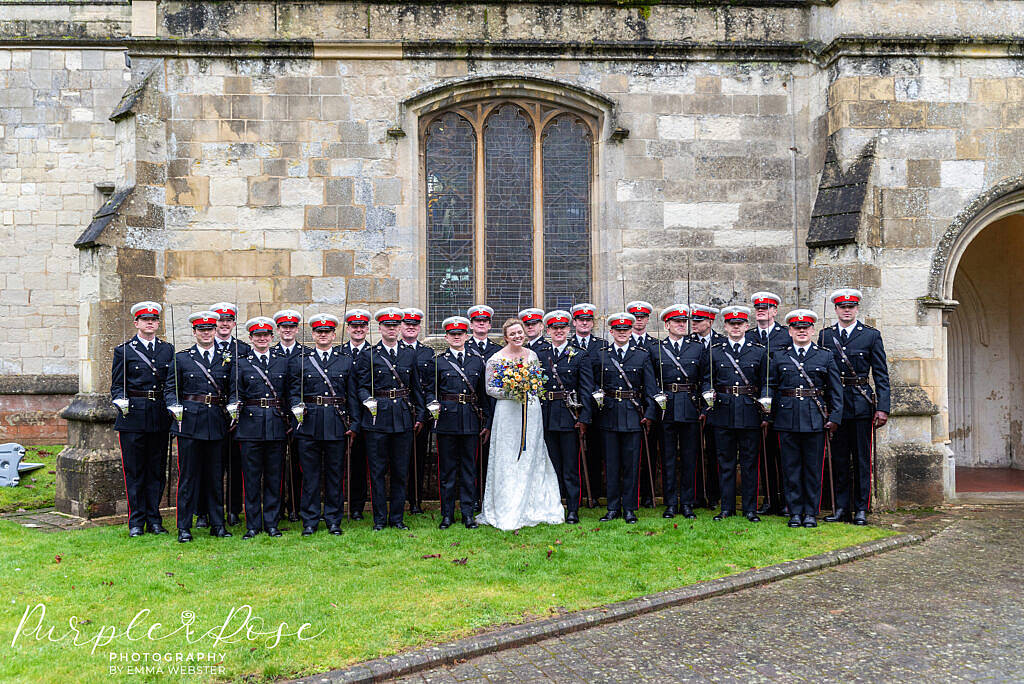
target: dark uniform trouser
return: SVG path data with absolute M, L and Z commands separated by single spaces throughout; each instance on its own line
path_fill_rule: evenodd
M 477 447 L 476 454 L 479 464 L 477 471 L 478 475 L 477 488 L 475 492 L 475 510 L 480 510 L 484 491 L 486 486 L 486 476 L 488 468 L 489 451 L 490 447 L 490 438 L 485 442 L 480 442 Z
M 239 441 L 242 458 L 243 488 L 246 528 L 257 532 L 264 528 L 277 527 L 281 514 L 285 440 L 272 440 L 270 441 Z
M 832 441 L 832 456 L 834 469 L 836 506 L 845 510 L 868 511 L 870 504 L 870 485 L 872 422 L 871 417 L 862 419 L 845 419 L 839 427 Z M 850 475 L 851 465 L 853 470 L 852 491 L 853 506 L 851 510 L 851 488 Z
M 638 506 L 638 485 L 641 438 L 640 432 L 620 432 L 603 430 L 602 437 L 607 468 L 607 510 L 636 512 Z
M 238 442 L 231 437 L 222 440 L 222 450 L 221 461 L 222 465 L 221 482 L 224 478 L 224 474 L 228 473 L 227 488 L 224 494 L 229 513 L 241 514 L 243 502 L 241 465 L 241 454 Z M 207 484 L 205 477 L 200 484 L 201 489 L 199 497 L 197 515 L 209 515 L 211 511 L 207 509 L 208 494 L 205 490 Z M 223 500 L 221 506 L 225 506 Z
M 715 434 L 713 426 L 708 422 L 703 426 L 705 448 L 701 464 L 698 468 L 700 472 L 698 476 L 698 491 L 696 497 L 698 505 L 714 508 L 720 498 L 717 451 L 715 443 Z
M 302 484 L 300 494 L 300 515 L 304 526 L 316 528 L 321 516 L 321 480 L 323 483 L 323 517 L 328 525 L 338 524 L 342 523 L 344 494 L 343 487 L 344 461 L 346 453 L 347 440 L 318 440 L 298 435 L 296 443 L 302 474 Z
M 601 476 L 605 464 L 603 453 L 603 441 L 600 429 L 599 418 L 595 415 L 592 422 L 588 428 L 587 437 L 588 435 L 586 454 L 591 496 L 597 501 L 601 498 L 605 490 L 605 478 Z
M 581 501 L 581 490 L 580 461 L 581 457 L 578 436 L 575 431 L 545 431 L 544 436 L 549 456 L 557 476 L 561 495 L 566 501 L 568 512 L 578 512 Z
M 162 524 L 159 507 L 160 499 L 166 483 L 168 432 L 119 432 L 118 436 L 122 457 L 122 465 L 129 511 L 128 528 L 143 527 L 147 524 Z
M 413 444 L 413 449 L 410 453 L 409 482 L 407 489 L 407 499 L 410 506 L 420 505 L 423 500 L 425 482 L 426 464 L 429 447 L 429 439 L 433 421 L 428 421 L 418 435 L 414 435 Z M 413 459 L 415 459 L 415 469 L 413 469 Z
M 413 430 L 399 433 L 366 432 L 366 443 L 367 459 L 371 485 L 371 502 L 374 524 L 378 525 L 399 523 L 403 521 L 410 452 L 412 446 Z M 386 492 L 385 481 L 388 471 L 390 471 L 390 492 Z
M 793 432 L 779 431 L 779 436 L 782 464 L 785 496 L 791 515 L 817 515 L 820 507 L 822 474 L 824 455 L 824 432 Z
M 223 472 L 222 457 L 224 440 L 202 440 L 178 436 L 178 475 L 176 507 L 177 511 L 177 528 L 185 530 L 191 529 L 193 516 L 197 513 L 200 503 L 207 509 L 211 528 L 224 527 L 223 498 Z
M 758 457 L 760 429 L 715 428 L 715 442 L 718 453 L 721 499 L 721 511 L 735 513 L 736 488 L 737 452 L 741 471 L 742 485 L 742 509 L 744 513 L 754 513 L 757 508 L 757 494 L 759 482 L 758 465 Z
M 366 451 L 366 439 L 362 432 L 355 436 L 352 447 L 351 459 L 351 490 L 350 497 L 352 502 L 349 512 L 350 517 L 353 512 L 363 513 L 368 495 L 368 467 Z
M 695 505 L 696 463 L 700 455 L 700 426 L 698 422 L 663 422 L 659 434 L 661 438 L 663 475 L 663 498 L 666 506 Z
M 439 494 L 442 516 L 454 518 L 455 501 L 458 497 L 464 522 L 473 516 L 473 508 L 477 495 L 475 490 L 476 482 L 476 451 L 479 440 L 478 435 L 437 434 L 439 479 Z

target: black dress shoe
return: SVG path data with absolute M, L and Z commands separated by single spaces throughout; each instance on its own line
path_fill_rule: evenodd
M 167 529 L 163 527 L 162 523 L 154 523 L 149 525 L 149 532 L 152 534 L 166 534 L 168 533 Z
M 239 524 L 239 518 L 238 514 L 232 513 L 228 513 L 226 522 L 228 526 L 233 526 Z
M 672 505 L 666 507 L 662 517 L 668 519 L 674 518 L 677 512 L 676 506 L 670 506 Z
M 803 527 L 808 528 L 813 528 L 817 527 L 817 522 L 815 516 L 811 515 L 806 515 L 803 519 Z
M 409 511 L 410 514 L 423 514 L 424 512 L 422 508 L 418 505 L 411 505 Z
M 211 536 L 222 538 L 226 538 L 234 536 L 224 527 L 213 527 L 210 532 Z
M 337 536 L 343 534 L 342 530 L 339 524 L 328 524 L 328 532 L 333 535 Z
M 756 513 L 760 515 L 766 515 L 771 514 L 772 510 L 771 506 L 767 503 L 763 504 L 763 505 L 756 509 Z
M 266 533 L 271 537 L 280 537 L 283 535 L 277 527 L 266 527 Z
M 385 525 L 376 523 L 373 526 L 373 530 L 376 531 L 381 531 L 385 529 Z
M 363 515 L 362 511 L 355 511 L 350 514 L 350 519 L 354 521 L 359 521 L 364 519 L 364 515 Z
M 453 519 L 448 516 L 443 516 L 441 521 L 439 525 L 439 529 L 448 529 L 453 523 Z
M 189 530 L 179 529 L 178 534 L 178 541 L 181 543 L 190 542 L 194 540 Z
M 842 522 L 846 520 L 848 516 L 845 510 L 841 508 L 836 508 L 832 513 L 828 515 L 823 518 L 824 521 L 829 523 Z
M 731 511 L 721 511 L 713 517 L 713 521 L 720 521 L 724 519 L 730 517 L 734 517 L 735 513 Z
M 467 529 L 477 529 L 481 526 L 473 518 L 467 519 L 469 520 L 464 520 L 464 524 Z
M 867 525 L 867 512 L 862 510 L 860 511 L 856 511 L 853 517 L 853 524 L 858 526 L 862 526 Z
M 637 514 L 633 511 L 626 511 L 623 516 L 624 522 L 628 524 L 634 524 L 638 522 Z
M 482 507 L 481 502 L 478 501 L 474 503 L 474 507 L 473 510 L 474 514 L 480 513 L 482 511 Z
M 200 528 L 208 528 L 209 526 L 208 517 L 205 515 L 199 515 L 196 519 L 195 527 Z
M 684 504 L 681 509 L 681 513 L 685 518 L 690 519 L 694 519 L 697 517 L 693 510 L 692 506 Z
M 599 519 L 601 522 L 605 522 L 617 519 L 622 516 L 619 511 L 613 511 L 609 510 L 606 514 Z
M 409 528 L 405 523 L 401 521 L 390 525 L 396 529 L 403 530 L 408 530 Z
M 304 526 L 301 532 L 302 536 L 309 536 L 313 535 L 316 531 L 316 527 L 310 526 Z
M 655 504 L 653 500 L 654 499 L 644 499 L 642 503 L 641 502 L 641 507 L 646 508 L 655 508 Z
M 145 531 L 143 527 L 129 527 L 129 537 L 138 537 L 144 535 Z
M 787 524 L 791 528 L 796 528 L 801 527 L 802 523 L 801 519 L 799 515 L 791 515 Z
M 762 521 L 756 512 L 748 512 L 744 514 L 748 521 L 754 523 L 758 523 Z
M 289 514 L 288 519 L 290 522 L 298 522 L 300 519 L 299 515 L 295 512 L 293 512 Z
M 258 532 L 252 529 L 247 529 L 246 533 L 243 535 L 242 539 L 245 540 L 254 538 Z
M 570 511 L 567 515 L 565 520 L 566 524 L 579 524 L 580 520 L 579 519 L 578 513 L 574 511 Z

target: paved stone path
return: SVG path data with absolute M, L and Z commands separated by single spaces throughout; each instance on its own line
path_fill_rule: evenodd
M 860 681 L 1024 681 L 1024 506 L 1009 506 L 951 512 L 957 519 L 924 544 L 830 569 L 560 637 L 410 676 L 404 682 L 606 682 L 855 680 Z

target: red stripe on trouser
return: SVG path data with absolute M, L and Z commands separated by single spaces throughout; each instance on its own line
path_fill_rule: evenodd
M 582 506 L 583 479 L 582 470 L 583 446 L 582 439 L 577 432 L 577 441 L 578 445 L 577 456 L 577 466 L 578 478 L 580 481 L 580 485 L 578 489 L 578 507 Z
M 176 461 L 177 467 L 177 475 L 175 489 L 175 499 L 176 519 L 176 523 L 179 529 L 181 529 L 180 510 L 178 503 L 178 497 L 180 489 L 180 473 L 181 469 L 180 456 L 180 438 L 174 437 L 177 450 L 177 457 Z M 191 520 L 189 520 L 189 529 L 191 526 Z
M 641 453 L 638 459 L 637 480 L 637 503 L 639 508 L 640 494 L 640 482 L 641 480 L 640 473 L 642 469 L 643 460 L 644 452 L 643 454 L 644 441 L 645 437 L 642 431 L 641 434 Z
M 121 443 L 121 432 L 118 430 L 118 438 L 119 448 L 121 452 L 121 458 L 123 478 L 125 486 L 126 498 L 128 509 L 128 520 L 130 525 L 131 517 L 131 504 L 127 486 L 125 465 L 123 447 Z
M 821 469 L 821 474 L 819 482 L 819 501 L 817 509 L 817 513 L 820 514 L 822 498 L 823 498 L 823 477 L 825 456 L 828 445 L 827 441 L 829 436 L 825 434 L 825 446 L 823 447 Z M 835 506 L 834 500 L 832 506 Z M 830 464 L 830 470 L 831 468 L 831 462 Z

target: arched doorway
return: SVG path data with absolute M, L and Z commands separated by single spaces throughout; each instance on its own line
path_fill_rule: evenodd
M 995 493 L 1024 492 L 1024 314 L 1020 303 L 1024 289 L 1024 272 L 1020 258 L 1024 253 L 1024 213 L 1018 211 L 1003 216 L 979 228 L 960 253 L 952 277 L 952 298 L 960 303 L 948 318 L 948 360 L 949 432 L 956 465 L 956 496 L 983 497 Z

